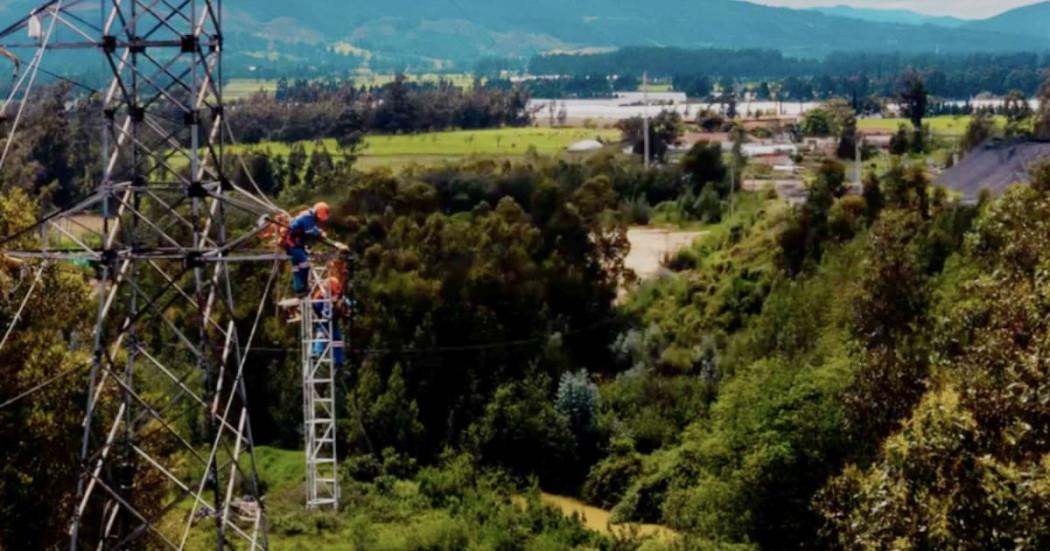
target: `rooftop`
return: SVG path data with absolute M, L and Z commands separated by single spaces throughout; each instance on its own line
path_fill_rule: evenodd
M 962 194 L 965 201 L 976 201 L 982 189 L 987 189 L 994 195 L 999 195 L 1011 184 L 1029 182 L 1029 168 L 1037 161 L 1050 157 L 1050 142 L 1024 141 L 1007 142 L 991 141 L 974 149 L 953 166 L 938 177 L 936 182 Z

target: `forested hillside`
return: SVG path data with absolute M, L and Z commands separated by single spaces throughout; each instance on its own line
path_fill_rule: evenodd
M 714 47 L 732 49 L 761 48 L 779 50 L 792 57 L 816 58 L 835 51 L 958 53 L 1030 51 L 1044 51 L 1050 48 L 1050 37 L 1038 29 L 1045 4 L 996 19 L 956 27 L 931 25 L 922 27 L 895 21 L 874 21 L 810 11 L 779 8 L 736 0 L 675 0 L 607 2 L 596 0 L 566 2 L 539 0 L 523 5 L 475 0 L 396 0 L 374 3 L 335 3 L 325 0 L 307 0 L 291 3 L 274 0 L 257 0 L 249 6 L 232 2 L 224 5 L 231 52 L 228 66 L 234 76 L 279 70 L 297 77 L 314 70 L 322 74 L 363 67 L 388 71 L 395 69 L 440 70 L 454 66 L 463 71 L 484 57 L 525 57 L 549 51 L 648 45 L 690 48 Z M 35 0 L 15 0 L 4 7 L 9 19 L 24 15 L 40 3 Z M 85 6 L 82 16 L 94 22 L 96 15 Z
M 520 161 L 479 161 L 400 171 L 357 172 L 351 158 L 312 154 L 301 177 L 289 182 L 286 160 L 259 151 L 245 165 L 256 181 L 290 207 L 325 197 L 336 207 L 333 231 L 357 253 L 350 368 L 342 381 L 345 510 L 320 516 L 302 511 L 298 459 L 262 448 L 274 544 L 307 545 L 334 537 L 356 549 L 461 549 L 472 545 L 529 548 L 661 549 L 673 544 L 647 538 L 598 535 L 540 505 L 537 489 L 570 494 L 612 511 L 614 520 L 665 524 L 690 548 L 879 547 L 906 544 L 924 548 L 1044 548 L 1050 536 L 1046 382 L 1045 270 L 1050 260 L 1050 169 L 1041 165 L 1031 187 L 1017 187 L 1000 199 L 963 207 L 930 186 L 921 166 L 895 165 L 880 178 L 869 177 L 863 195 L 843 195 L 841 166 L 820 171 L 806 203 L 793 208 L 761 192 L 738 197 L 732 212 L 719 212 L 726 168 L 702 149 L 686 162 L 646 172 L 637 160 L 602 154 L 580 164 L 529 156 Z M 60 542 L 74 474 L 80 381 L 70 379 L 1 412 L 4 515 L 0 543 L 17 549 Z M 274 317 L 266 323 L 247 378 L 257 444 L 292 448 L 298 445 L 301 402 L 293 331 Z M 626 221 L 650 215 L 647 205 L 668 201 L 660 208 L 702 213 L 712 223 L 698 243 L 666 261 L 671 272 L 641 285 L 617 304 L 617 288 L 632 279 L 624 267 Z M 79 342 L 84 330 L 50 300 L 29 303 L 30 323 L 0 356 L 4 395 L 83 359 L 82 349 L 47 342 Z M 46 272 L 48 287 L 72 304 L 86 304 L 90 270 L 57 265 Z M 7 186 L 1 231 L 8 233 L 32 219 L 32 196 Z M 17 271 L 5 270 L 1 320 L 10 320 L 17 305 Z M 244 293 L 263 284 L 262 274 L 243 268 L 235 275 Z M 160 491 L 159 481 L 141 480 L 141 492 Z M 66 404 L 61 415 L 47 414 L 56 399 Z M 236 182 L 251 186 L 247 172 L 237 170 Z
M 578 52 L 636 46 L 776 50 L 791 58 L 820 59 L 834 52 L 958 54 L 978 53 L 1043 52 L 1050 50 L 1050 38 L 1042 27 L 1050 3 L 1015 9 L 988 20 L 959 23 L 931 20 L 938 24 L 918 25 L 904 17 L 878 12 L 858 17 L 854 12 L 785 9 L 737 0 L 676 0 L 605 2 L 598 0 L 567 2 L 538 0 L 525 7 L 511 3 L 474 0 L 398 0 L 376 3 L 335 3 L 324 0 L 306 0 L 294 3 L 260 0 L 247 5 L 234 2 L 224 4 L 228 55 L 225 63 L 227 76 L 265 78 L 347 75 L 359 69 L 387 72 L 401 70 L 430 71 L 471 70 L 478 61 L 495 58 L 514 60 L 516 66 L 533 55 L 554 52 Z M 49 54 L 51 70 L 61 66 L 63 72 L 82 73 L 91 56 L 77 51 L 56 51 Z M 36 0 L 13 0 L 4 4 L 0 13 L 11 21 L 25 16 L 41 3 Z M 84 21 L 97 21 L 98 3 L 87 2 L 73 8 Z

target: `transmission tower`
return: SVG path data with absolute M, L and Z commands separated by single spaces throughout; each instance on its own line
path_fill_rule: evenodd
M 218 549 L 267 549 L 265 508 L 261 504 L 243 374 L 250 347 L 282 259 L 271 249 L 252 250 L 269 217 L 279 210 L 263 196 L 234 186 L 224 175 L 224 143 L 228 129 L 221 85 L 223 44 L 221 0 L 51 0 L 0 33 L 3 49 L 26 61 L 0 114 L 10 125 L 0 164 L 16 144 L 21 115 L 49 51 L 69 50 L 106 68 L 111 83 L 96 95 L 102 127 L 103 170 L 95 193 L 71 209 L 44 218 L 34 229 L 41 237 L 39 250 L 5 251 L 6 256 L 44 263 L 81 260 L 96 267 L 98 306 L 93 335 L 93 358 L 86 374 L 86 410 L 80 454 L 82 469 L 69 529 L 70 549 L 182 548 L 213 544 Z M 245 263 L 272 266 L 262 297 L 248 297 L 234 290 L 233 276 Z M 235 324 L 236 298 L 257 305 L 251 329 Z M 101 214 L 101 227 L 84 227 L 84 214 Z
M 306 505 L 308 509 L 337 508 L 339 496 L 338 470 L 336 440 L 336 348 L 344 345 L 337 330 L 339 305 L 328 283 L 332 275 L 330 267 L 313 266 L 310 273 L 310 293 L 301 303 L 301 357 L 304 406 L 304 429 L 306 469 Z

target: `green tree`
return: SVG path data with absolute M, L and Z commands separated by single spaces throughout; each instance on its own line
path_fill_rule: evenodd
M 683 132 L 683 125 L 680 114 L 675 111 L 666 111 L 666 110 L 651 119 L 649 124 L 650 152 L 650 158 L 654 160 L 663 161 L 670 147 Z M 634 117 L 618 122 L 617 126 L 622 132 L 624 141 L 631 145 L 634 153 L 643 156 L 645 151 L 644 130 L 644 120 L 640 117 Z
M 696 200 L 692 209 L 695 214 L 702 221 L 706 223 L 713 224 L 720 222 L 722 218 L 722 202 L 716 189 L 714 184 L 708 183 L 703 188 Z
M 1021 125 L 1033 114 L 1027 96 L 1021 91 L 1014 89 L 1004 98 L 1003 111 L 1007 119 L 1005 134 L 1007 138 L 1012 138 L 1022 133 Z
M 769 83 L 766 81 L 761 81 L 756 91 L 756 99 L 760 101 L 767 101 L 771 99 L 771 93 Z
M 842 197 L 846 191 L 845 183 L 846 175 L 845 165 L 834 159 L 827 158 L 823 160 L 816 174 L 816 186 L 821 188 L 835 198 Z
M 90 334 L 89 320 L 94 319 L 89 300 L 91 290 L 85 274 L 69 265 L 52 265 L 41 272 L 41 280 L 0 354 L 0 395 L 6 401 L 42 382 L 54 379 L 52 383 L 0 410 L 0 519 L 0 549 L 41 549 L 56 548 L 65 544 L 67 523 L 74 508 L 75 490 L 80 469 L 79 453 L 85 402 L 83 388 L 91 353 L 73 341 L 75 335 Z M 0 331 L 7 332 L 31 282 L 19 280 L 19 271 L 6 266 L 0 257 Z M 0 235 L 9 235 L 32 224 L 37 209 L 24 192 L 14 190 L 0 197 Z M 33 237 L 7 246 L 31 248 Z M 105 411 L 109 403 L 109 396 L 102 396 L 99 411 Z M 142 496 L 150 496 L 150 488 L 143 483 Z M 96 518 L 97 511 L 88 511 L 88 518 Z
M 850 116 L 847 119 L 839 135 L 839 143 L 836 152 L 838 159 L 849 160 L 855 159 L 858 143 L 857 121 L 855 116 Z
M 935 357 L 928 383 L 916 385 L 913 377 L 894 377 L 884 372 L 880 378 L 891 382 L 911 380 L 910 384 L 883 394 L 886 411 L 908 412 L 901 427 L 886 442 L 873 465 L 847 468 L 826 490 L 820 503 L 836 548 L 879 548 L 883 547 L 983 549 L 1002 548 L 1042 549 L 1050 542 L 1050 471 L 1046 462 L 1050 449 L 1045 419 L 1050 419 L 1050 403 L 1036 396 L 1045 391 L 1045 367 L 1038 359 L 1047 355 L 1048 329 L 1042 310 L 1041 267 L 1048 261 L 1050 201 L 1042 190 L 1018 186 L 987 207 L 967 241 L 963 259 L 980 277 L 969 278 L 955 293 L 964 299 L 947 302 L 938 341 L 946 344 Z M 892 317 L 909 316 L 920 311 L 907 286 L 896 286 Z M 894 320 L 892 326 L 903 328 L 922 326 L 914 318 Z M 901 406 L 922 391 L 926 393 L 914 410 Z M 900 356 L 899 342 L 892 353 Z
M 682 171 L 689 177 L 693 190 L 698 191 L 703 189 L 706 184 L 713 183 L 720 196 L 725 196 L 728 192 L 728 188 L 724 184 L 728 171 L 724 161 L 722 148 L 720 144 L 700 141 L 696 144 L 686 153 L 681 162 Z
M 865 174 L 862 193 L 865 205 L 865 218 L 869 226 L 874 224 L 885 205 L 885 199 L 882 193 L 880 183 L 878 177 L 874 171 L 870 171 Z
M 832 113 L 828 109 L 818 108 L 807 111 L 803 117 L 802 128 L 803 134 L 807 136 L 829 136 L 833 134 L 834 128 L 834 122 Z
M 578 431 L 589 428 L 595 420 L 598 404 L 598 388 L 590 379 L 589 373 L 584 369 L 574 373 L 570 372 L 563 373 L 559 381 L 556 396 L 556 403 L 558 411 L 569 419 L 573 427 Z
M 972 116 L 965 133 L 960 143 L 960 147 L 963 152 L 969 152 L 983 144 L 994 135 L 995 129 L 995 125 L 994 118 L 985 111 L 979 111 Z
M 923 346 L 920 331 L 927 315 L 930 296 L 928 281 L 920 257 L 925 228 L 921 218 L 913 211 L 888 210 L 884 212 L 872 228 L 868 239 L 866 259 L 859 275 L 859 294 L 853 298 L 852 334 L 865 347 L 866 360 L 845 398 L 846 409 L 854 432 L 865 443 L 875 443 L 911 412 L 921 395 L 928 366 L 926 350 Z
M 1035 136 L 1045 140 L 1050 139 L 1050 70 L 1043 74 L 1046 79 L 1041 86 L 1038 93 L 1039 107 L 1035 115 Z
M 470 429 L 469 440 L 478 457 L 487 462 L 505 467 L 516 473 L 538 475 L 541 481 L 551 485 L 559 485 L 569 477 L 567 466 L 572 464 L 576 445 L 568 417 L 558 412 L 548 395 L 548 379 L 541 376 L 534 376 L 522 381 L 507 383 L 498 388 L 478 421 Z
M 898 99 L 901 105 L 902 114 L 911 121 L 913 132 L 911 143 L 912 150 L 918 153 L 923 151 L 925 147 L 923 131 L 923 122 L 928 106 L 928 94 L 924 80 L 916 71 L 907 71 L 898 85 Z
M 891 137 L 890 146 L 890 153 L 893 155 L 898 156 L 906 154 L 911 149 L 909 134 L 906 127 L 903 124 L 898 127 L 898 131 Z

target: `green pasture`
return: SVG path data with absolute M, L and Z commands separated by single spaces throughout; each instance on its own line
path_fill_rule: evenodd
M 556 154 L 562 152 L 571 144 L 584 139 L 599 139 L 608 143 L 620 140 L 620 131 L 611 129 L 556 128 L 539 128 L 527 127 L 478 130 L 462 130 L 402 135 L 372 135 L 365 138 L 363 147 L 358 154 L 358 164 L 363 168 L 388 167 L 395 168 L 414 163 L 421 164 L 431 164 L 473 156 L 500 158 L 518 157 L 532 150 L 539 154 Z M 246 149 L 263 150 L 275 155 L 288 155 L 292 144 L 275 142 L 265 142 L 261 144 L 240 147 Z M 323 140 L 320 144 L 332 153 L 340 151 L 334 140 Z M 302 142 L 308 154 L 318 147 L 318 142 Z
M 961 115 L 955 116 L 948 115 L 932 117 L 924 119 L 924 124 L 929 124 L 934 135 L 944 137 L 960 137 L 964 135 L 971 119 L 969 115 Z M 891 131 L 896 131 L 902 123 L 910 128 L 910 121 L 904 118 L 887 118 L 885 119 L 860 119 L 857 126 L 861 129 L 875 129 Z M 995 117 L 996 125 L 1001 128 L 1005 126 L 1005 117 Z
M 259 79 L 231 79 L 226 85 L 223 90 L 225 99 L 230 100 L 236 100 L 245 98 L 260 91 L 269 94 L 275 93 L 277 86 L 277 80 Z
M 242 99 L 260 91 L 271 94 L 276 91 L 278 81 L 274 79 L 253 79 L 240 78 L 229 80 L 223 89 L 227 100 L 233 100 Z M 418 73 L 416 74 L 406 74 L 406 79 L 411 82 L 424 83 L 436 83 L 442 81 L 447 81 L 458 87 L 468 89 L 473 86 L 475 77 L 468 73 Z M 396 75 L 392 73 L 380 73 L 362 72 L 351 77 L 357 86 L 382 86 L 393 81 Z

